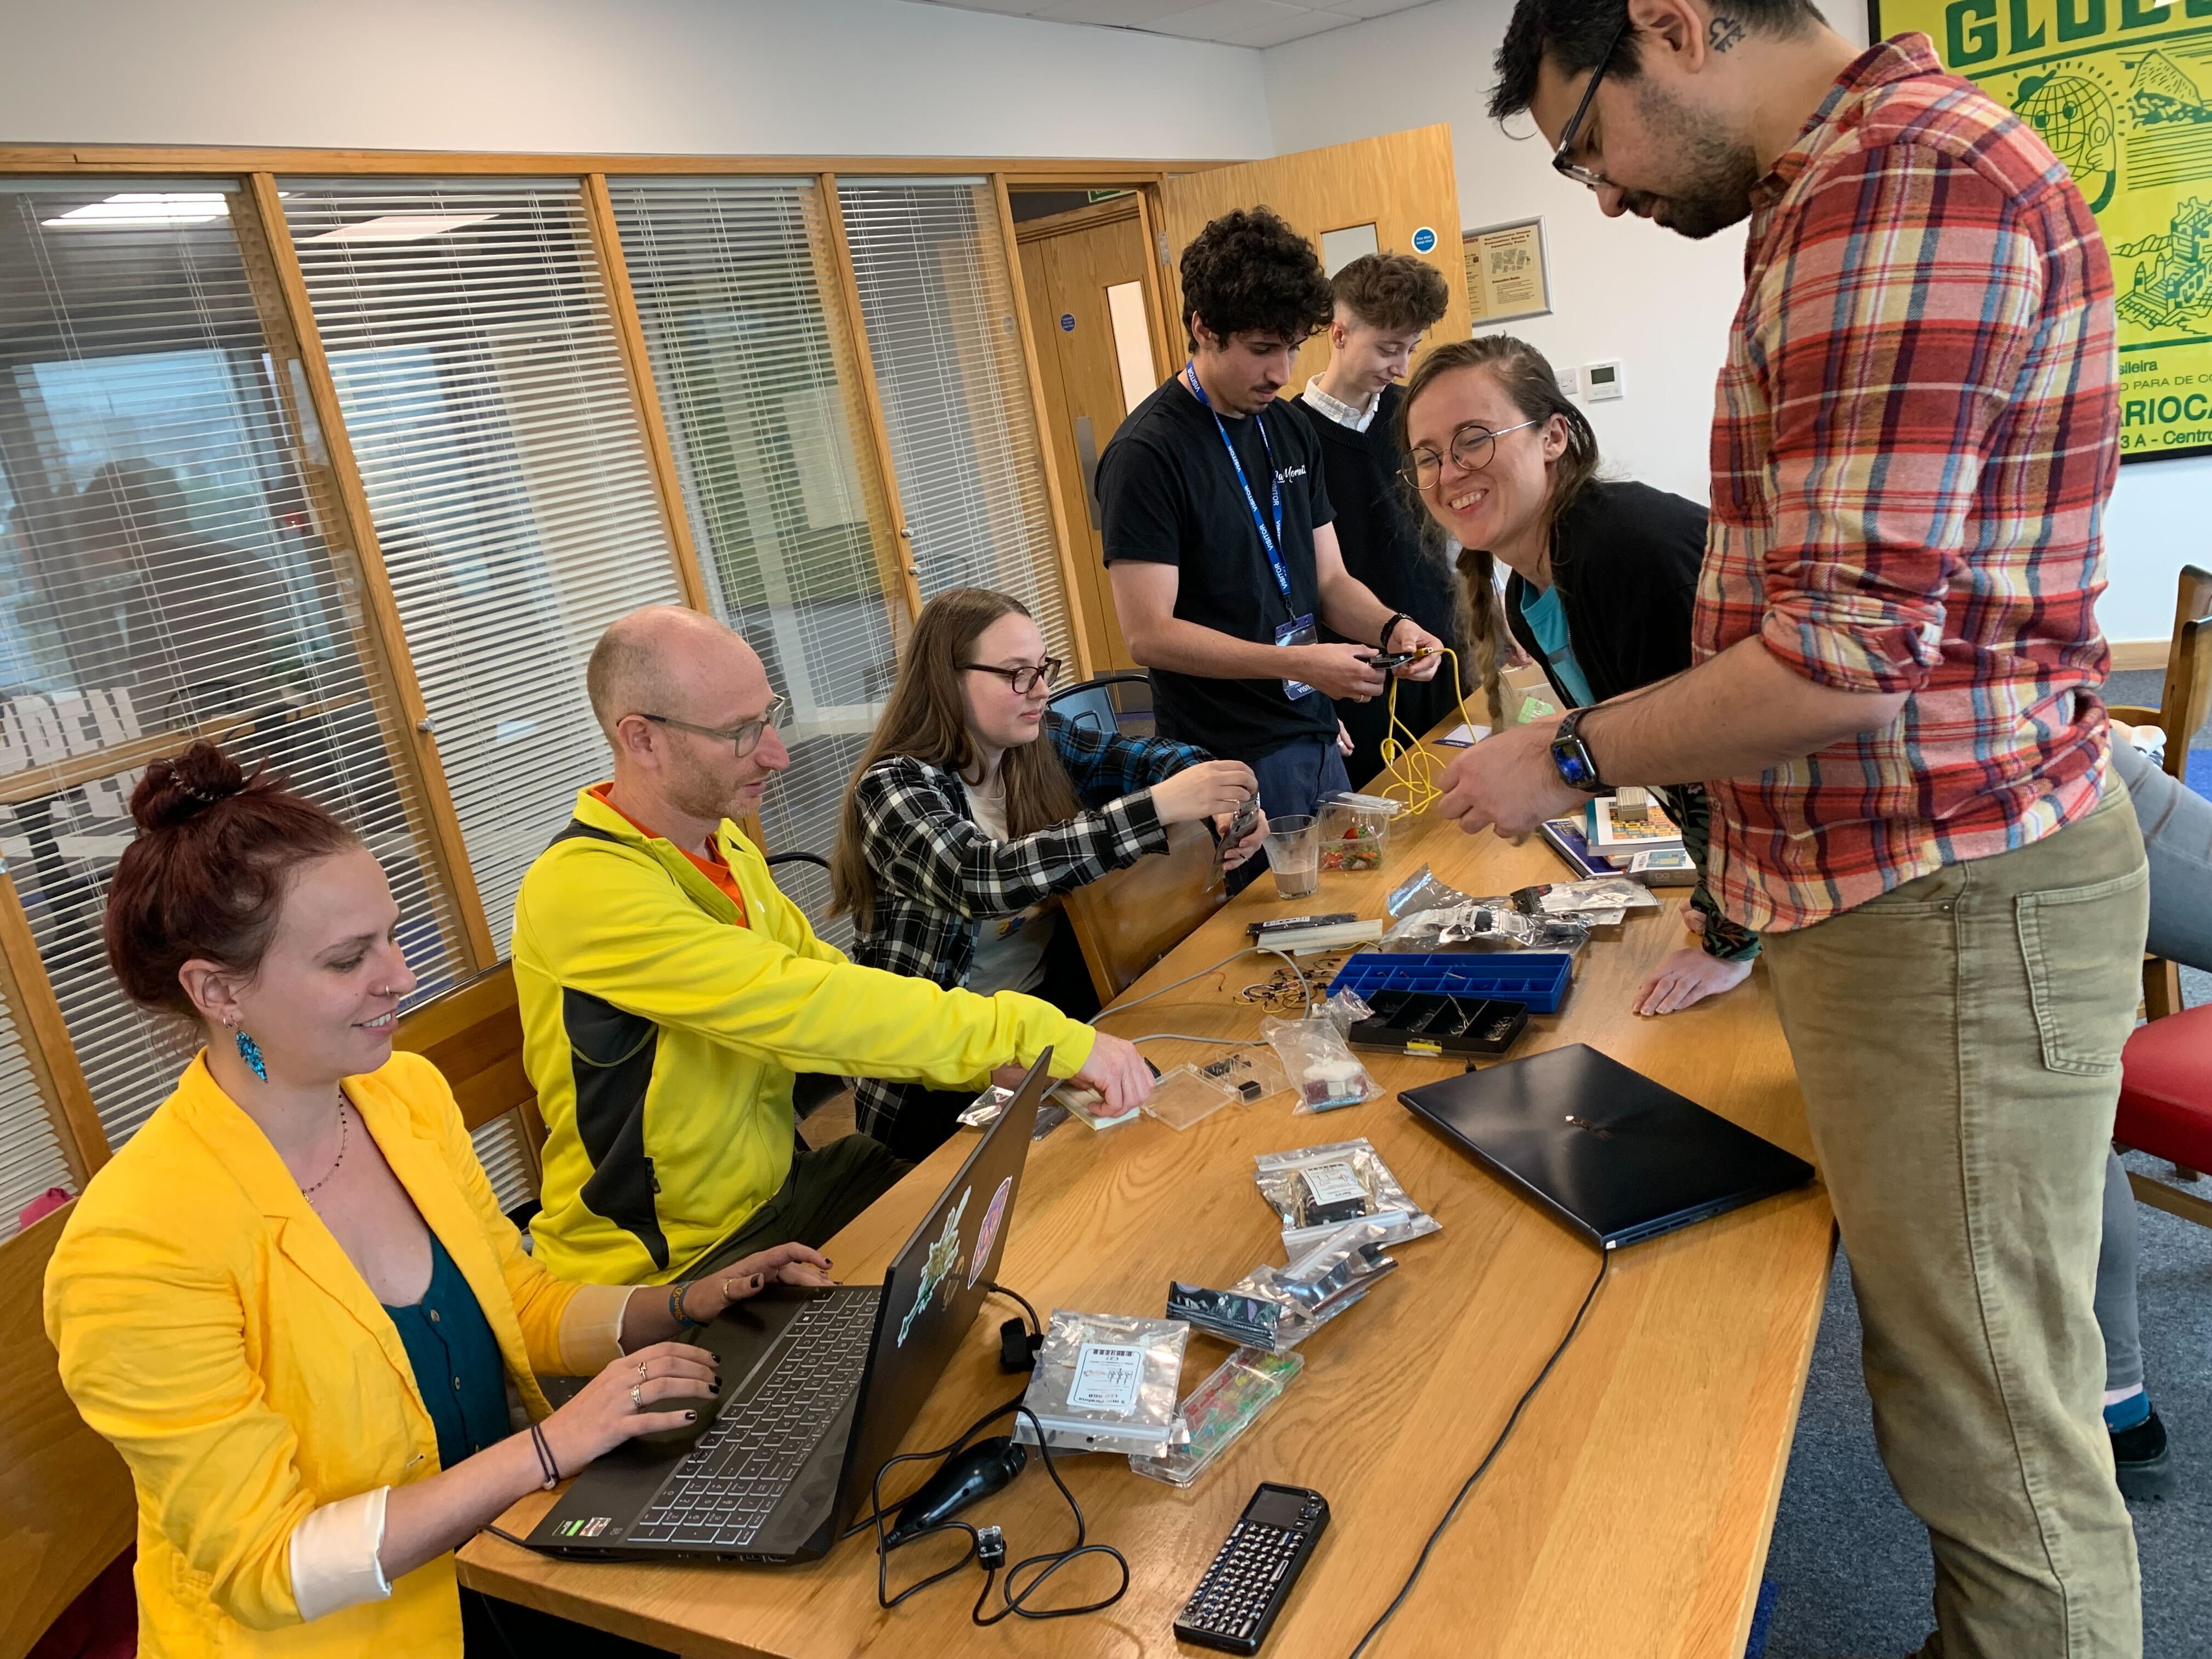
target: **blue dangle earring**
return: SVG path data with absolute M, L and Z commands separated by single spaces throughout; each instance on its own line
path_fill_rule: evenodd
M 240 1057 L 259 1080 L 265 1083 L 269 1079 L 263 1054 L 257 1041 L 241 1027 L 233 1027 L 233 1036 Z

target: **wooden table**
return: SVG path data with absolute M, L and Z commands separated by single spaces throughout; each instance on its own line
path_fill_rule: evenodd
M 1367 1055 L 1386 1097 L 1327 1115 L 1291 1115 L 1288 1097 L 1224 1109 L 1183 1133 L 1147 1117 L 1099 1133 L 1071 1121 L 1032 1148 L 1001 1276 L 1040 1307 L 1158 1315 L 1170 1279 L 1222 1286 L 1283 1252 L 1275 1218 L 1251 1183 L 1253 1154 L 1365 1135 L 1444 1231 L 1397 1248 L 1400 1271 L 1303 1346 L 1308 1367 L 1242 1443 L 1187 1492 L 1133 1475 L 1119 1456 L 1066 1460 L 1091 1534 L 1128 1556 L 1133 1586 L 1109 1612 L 1071 1620 L 970 1626 L 980 1575 L 968 1571 L 887 1613 L 876 1606 L 876 1557 L 864 1539 L 799 1569 L 556 1562 L 484 1535 L 460 1553 L 465 1583 L 691 1656 L 1174 1655 L 1172 1618 L 1257 1481 L 1274 1479 L 1322 1491 L 1334 1521 L 1266 1650 L 1281 1659 L 1342 1656 L 1395 1593 L 1429 1531 L 1565 1331 L 1598 1265 L 1595 1250 L 1417 1125 L 1394 1091 L 1454 1073 L 1458 1062 Z M 1831 1264 L 1831 1209 L 1816 1187 L 1620 1252 L 1583 1327 L 1371 1655 L 1738 1658 L 1743 1650 Z M 1562 1012 L 1535 1020 L 1521 1053 L 1582 1040 L 1808 1158 L 1802 1103 L 1763 970 L 1725 998 L 1655 1021 L 1626 1012 L 1639 980 L 1684 939 L 1680 890 L 1585 951 Z M 1132 988 L 1135 996 L 1227 956 L 1255 916 L 1340 909 L 1380 915 L 1387 890 L 1422 862 L 1472 894 L 1565 875 L 1538 840 L 1518 848 L 1428 819 L 1401 823 L 1383 872 L 1325 875 L 1318 897 L 1283 902 L 1266 875 Z M 1233 1036 L 1256 1031 L 1261 1012 L 1236 996 L 1277 964 L 1255 956 L 1103 1024 L 1128 1036 L 1164 1030 Z M 963 1133 L 828 1247 L 843 1278 L 876 1277 L 974 1143 Z M 997 1368 L 996 1317 L 980 1319 L 918 1422 L 908 1448 L 939 1444 L 1017 1389 Z M 1014 1559 L 1071 1540 L 1066 1507 L 1036 1469 L 967 1517 L 1004 1526 Z M 1112 1564 L 1090 1557 L 1057 1575 L 1049 1601 L 1090 1600 L 1109 1583 Z M 893 1556 L 897 1585 L 953 1557 L 954 1541 L 939 1538 Z M 1188 1389 L 1230 1350 L 1194 1333 L 1182 1378 Z M 1212 1049 L 1158 1042 L 1147 1051 L 1164 1069 Z M 503 1519 L 522 1534 L 551 1499 L 533 1494 Z

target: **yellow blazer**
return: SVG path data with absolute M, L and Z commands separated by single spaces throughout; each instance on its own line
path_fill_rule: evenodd
M 454 1562 L 446 1554 L 394 1582 L 390 1600 L 352 1606 L 303 1624 L 293 1591 L 289 1545 L 294 1528 L 321 1504 L 428 1477 L 441 1468 L 434 1430 L 397 1329 L 256 1124 L 216 1085 L 201 1054 L 137 1135 L 89 1182 L 53 1255 L 46 1279 L 46 1320 L 65 1387 L 89 1425 L 117 1446 L 131 1471 L 137 1492 L 139 1651 L 145 1659 L 462 1655 Z M 447 1083 L 428 1060 L 404 1052 L 343 1086 L 369 1133 L 477 1296 L 522 1401 L 534 1418 L 550 1409 L 532 1373 L 587 1373 L 611 1361 L 622 1290 L 561 1283 L 536 1263 L 499 1209 Z

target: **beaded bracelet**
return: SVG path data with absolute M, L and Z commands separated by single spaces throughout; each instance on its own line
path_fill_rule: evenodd
M 541 1489 L 550 1492 L 557 1486 L 562 1477 L 541 1425 L 534 1420 L 530 1425 L 530 1431 L 544 1479 Z
M 669 1301 L 669 1313 L 680 1331 L 695 1330 L 703 1328 L 704 1322 L 690 1318 L 684 1309 L 684 1297 L 693 1281 L 687 1281 L 672 1285 Z

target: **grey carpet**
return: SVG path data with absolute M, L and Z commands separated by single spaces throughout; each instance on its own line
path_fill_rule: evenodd
M 1860 1334 L 1845 1260 L 1838 1254 L 1780 1504 L 1766 1573 L 1778 1592 L 1767 1659 L 1881 1659 L 1910 1653 L 1930 1626 L 1931 1571 L 1925 1532 L 1897 1498 L 1877 1457 L 1857 1355 Z M 2147 1659 L 2202 1659 L 2212 1644 L 2212 1232 L 2142 1206 L 2139 1284 L 2148 1387 L 2171 1436 L 2182 1482 L 2178 1496 L 2133 1508 L 2142 1570 Z M 2154 704 L 2160 695 L 2160 675 L 2148 671 L 2113 676 L 2106 695 L 2111 702 Z M 2212 975 L 2185 971 L 2185 996 L 2191 1006 L 2212 1000 Z M 2164 1177 L 2166 1166 L 2132 1155 L 2131 1165 Z

